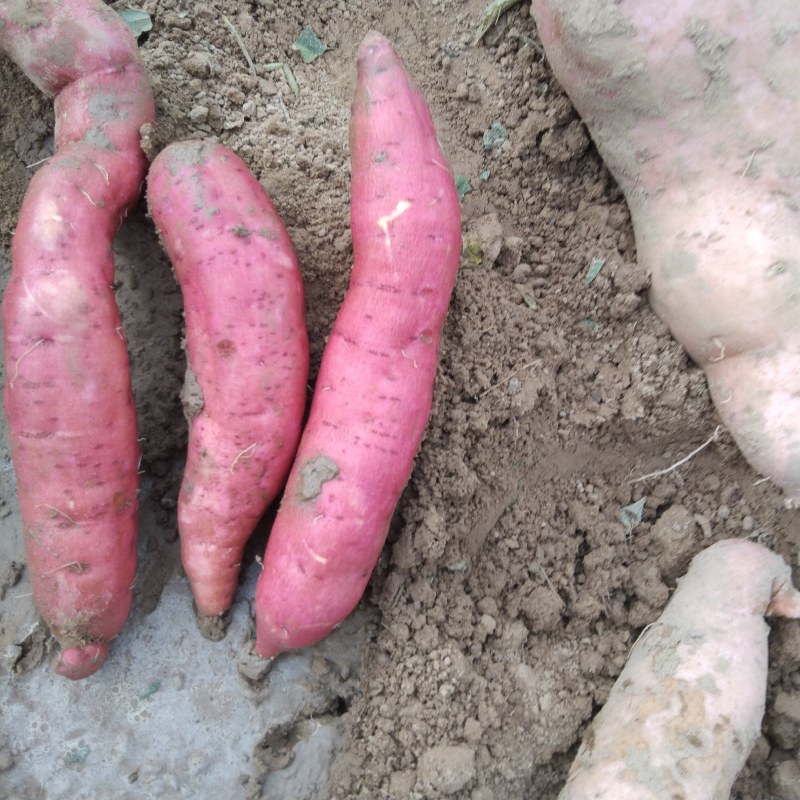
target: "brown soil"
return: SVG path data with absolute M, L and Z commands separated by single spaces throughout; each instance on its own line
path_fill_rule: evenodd
M 684 464 L 668 469 L 713 436 L 718 424 L 701 374 L 646 304 L 647 277 L 639 269 L 626 204 L 545 61 L 525 2 L 511 10 L 479 45 L 472 42 L 483 0 L 323 0 L 319 2 L 146 0 L 139 5 L 153 15 L 154 29 L 140 47 L 155 88 L 159 119 L 148 140 L 153 153 L 174 139 L 201 135 L 219 140 L 247 161 L 273 197 L 295 242 L 306 285 L 313 374 L 346 286 L 350 267 L 347 129 L 357 43 L 371 27 L 390 37 L 428 98 L 443 146 L 456 173 L 468 177 L 472 190 L 462 201 L 465 254 L 445 330 L 435 400 L 428 431 L 365 601 L 378 607 L 381 621 L 369 650 L 361 688 L 344 716 L 348 744 L 336 762 L 327 798 L 453 798 L 555 798 L 585 726 L 599 708 L 641 629 L 656 618 L 692 555 L 713 540 L 729 536 L 756 538 L 797 563 L 800 523 L 776 489 L 753 473 L 724 431 Z M 121 246 L 141 253 L 141 264 L 118 272 L 118 294 L 131 351 L 144 457 L 160 522 L 175 532 L 174 509 L 186 431 L 179 395 L 184 374 L 180 293 L 142 207 L 121 231 Z M 765 731 L 733 792 L 736 799 L 800 798 L 800 631 L 795 624 L 774 623 Z M 7 60 L 0 60 L 4 105 L 0 142 L 0 244 L 6 249 L 32 167 L 52 150 L 52 108 Z M 160 587 L 179 566 L 157 555 L 143 566 L 145 594 L 157 605 Z M 308 25 L 331 50 L 305 65 L 290 45 Z M 644 498 L 641 523 L 628 527 L 619 520 L 624 506 Z M 290 64 L 300 91 L 264 65 L 280 61 Z M 485 133 L 500 121 L 508 136 L 489 150 Z M 222 15 L 236 28 L 257 68 L 254 75 Z M 11 568 L 1 573 L 0 592 L 16 580 Z M 604 265 L 590 282 L 590 266 Z

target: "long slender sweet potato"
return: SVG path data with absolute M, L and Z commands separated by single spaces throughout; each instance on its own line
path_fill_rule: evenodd
M 6 379 L 4 394 L 24 529 L 26 554 L 36 605 L 63 647 L 55 670 L 75 680 L 92 674 L 107 658 L 109 641 L 119 633 L 129 613 L 136 568 L 138 434 L 125 343 L 111 286 L 113 278 L 112 240 L 122 219 L 138 195 L 147 162 L 138 144 L 140 126 L 154 118 L 153 97 L 131 34 L 118 16 L 98 0 L 11 0 L 0 5 L 0 45 L 45 93 L 55 95 L 56 153 L 34 176 L 24 199 L 12 245 L 12 274 L 3 302 Z
M 603 708 L 592 723 L 572 767 L 559 800 L 662 800 L 666 798 L 690 798 L 694 800 L 721 800 L 726 797 L 759 734 L 765 703 L 768 655 L 766 614 L 800 618 L 800 594 L 792 587 L 790 570 L 780 557 L 760 545 L 744 540 L 724 540 L 706 549 L 695 558 L 660 618 L 641 635 Z
M 387 39 L 372 31 L 361 44 L 350 132 L 352 175 L 351 195 L 354 262 L 350 285 L 323 356 L 309 418 L 267 548 L 256 595 L 257 652 L 268 659 L 287 649 L 304 647 L 322 638 L 348 615 L 360 599 L 385 540 L 390 520 L 407 480 L 428 419 L 437 364 L 439 339 L 460 258 L 460 211 L 454 180 L 438 142 L 425 101 Z
M 270 198 L 242 160 L 222 145 L 187 140 L 170 145 L 153 161 L 148 180 L 149 208 L 183 290 L 189 366 L 203 394 L 202 408 L 191 420 L 188 458 L 178 505 L 182 558 L 201 618 L 223 615 L 232 603 L 245 544 L 262 514 L 283 486 L 295 452 L 303 420 L 308 370 L 308 348 L 301 274 L 289 236 Z M 218 631 L 204 626 L 209 635 Z

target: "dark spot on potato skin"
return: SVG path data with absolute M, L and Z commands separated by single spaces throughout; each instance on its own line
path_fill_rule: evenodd
M 113 502 L 113 508 L 118 515 L 122 514 L 132 507 L 135 503 L 135 497 L 131 497 L 126 492 L 118 491 L 114 493 Z
M 217 341 L 215 347 L 218 355 L 224 359 L 230 358 L 237 350 L 235 343 L 228 338 Z

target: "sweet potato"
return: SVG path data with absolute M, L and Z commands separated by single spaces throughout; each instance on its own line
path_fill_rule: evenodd
M 356 90 L 351 119 L 351 220 L 354 262 L 349 288 L 324 351 L 309 417 L 268 544 L 256 592 L 257 652 L 268 659 L 285 650 L 307 646 L 322 638 L 348 615 L 360 599 L 384 543 L 391 517 L 409 476 L 429 416 L 441 333 L 460 258 L 460 211 L 454 180 L 437 139 L 431 117 L 421 94 L 387 39 L 374 31 L 366 36 L 359 51 Z
M 178 504 L 182 559 L 201 618 L 223 615 L 232 603 L 245 544 L 262 514 L 283 486 L 295 452 L 304 414 L 309 357 L 301 273 L 290 238 L 271 200 L 244 162 L 224 146 L 198 141 L 172 143 L 153 161 L 148 180 L 148 205 L 183 291 L 189 367 L 202 393 L 202 408 L 192 412 L 188 457 Z
M 706 374 L 717 410 L 752 466 L 775 481 L 791 499 L 800 499 L 800 318 L 797 312 L 797 288 L 800 277 L 800 152 L 795 139 L 800 126 L 800 55 L 798 3 L 794 0 L 767 2 L 724 0 L 702 6 L 689 0 L 664 3 L 654 0 L 626 3 L 604 0 L 588 4 L 571 0 L 532 0 L 532 10 L 550 65 L 586 124 L 604 160 L 624 192 L 632 215 L 638 260 L 651 275 L 650 304 Z
M 800 594 L 792 586 L 790 569 L 781 558 L 762 546 L 746 540 L 721 540 L 696 556 L 660 618 L 642 633 L 601 711 L 590 725 L 559 800 L 651 800 L 680 797 L 695 800 L 721 800 L 727 796 L 760 732 L 766 694 L 769 628 L 763 615 L 800 618 Z
M 6 374 L 4 394 L 24 530 L 26 556 L 37 607 L 63 647 L 55 671 L 75 680 L 93 674 L 107 658 L 109 641 L 121 631 L 129 612 L 136 569 L 138 466 L 137 428 L 126 347 L 113 294 L 112 240 L 121 221 L 138 196 L 147 161 L 139 146 L 139 127 L 154 118 L 153 97 L 132 36 L 119 17 L 98 0 L 13 0 L 0 5 L 0 45 L 45 93 L 55 95 L 56 153 L 34 176 L 23 201 L 12 245 L 12 274 L 2 303 Z

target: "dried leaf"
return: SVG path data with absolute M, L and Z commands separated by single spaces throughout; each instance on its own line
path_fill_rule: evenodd
M 501 16 L 512 7 L 517 4 L 521 0 L 492 0 L 484 9 L 481 14 L 477 31 L 473 41 L 473 45 L 477 45 L 483 37 L 498 21 Z
M 533 293 L 529 287 L 522 285 L 517 286 L 523 300 L 528 307 L 532 309 L 537 309 L 537 302 L 535 297 Z

